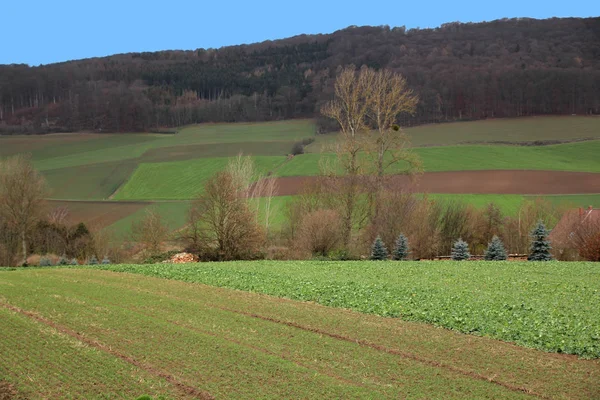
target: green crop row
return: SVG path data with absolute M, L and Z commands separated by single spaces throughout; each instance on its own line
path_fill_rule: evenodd
M 580 355 L 585 358 L 600 358 L 600 266 L 591 263 L 453 262 L 313 262 L 309 261 L 279 262 L 260 261 L 177 265 L 124 265 L 101 267 L 113 271 L 128 272 L 268 294 L 297 300 L 312 301 L 328 306 L 348 308 L 362 312 L 423 322 L 474 335 L 487 336 L 546 351 Z

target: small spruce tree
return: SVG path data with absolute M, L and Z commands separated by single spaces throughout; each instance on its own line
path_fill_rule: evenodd
M 375 239 L 375 240 L 372 245 L 371 257 L 369 258 L 372 260 L 387 260 L 388 256 L 388 252 L 385 246 L 385 245 L 379 236 Z
M 73 258 L 69 263 L 69 265 L 75 266 L 73 265 L 79 265 L 78 260 L 75 258 Z
M 400 234 L 396 240 L 395 247 L 393 253 L 393 260 L 406 260 L 408 257 L 410 252 L 408 242 L 407 236 Z
M 95 255 L 91 255 L 93 256 L 89 259 L 88 265 L 96 265 L 98 264 L 98 260 Z
M 537 225 L 533 230 L 530 235 L 532 237 L 531 252 L 527 259 L 530 261 L 550 261 L 554 259 L 550 253 L 551 247 L 550 241 L 547 239 L 549 232 L 542 221 L 539 221 Z
M 59 259 L 58 264 L 58 265 L 63 266 L 68 265 L 69 261 L 64 257 L 66 256 L 63 256 Z
M 501 240 L 495 235 L 494 235 L 491 241 L 488 245 L 485 255 L 485 261 L 499 261 L 507 259 L 507 254 L 503 244 Z
M 108 257 L 105 256 L 102 261 L 101 264 L 106 265 L 112 264 L 111 263 Z
M 468 260 L 471 256 L 469 252 L 468 244 L 460 238 L 455 242 L 453 246 L 451 255 L 453 260 L 457 261 Z

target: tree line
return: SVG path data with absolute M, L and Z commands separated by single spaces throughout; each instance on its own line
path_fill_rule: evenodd
M 32 67 L 24 65 L 0 65 L 0 133 L 40 133 L 58 131 L 103 131 L 114 132 L 151 131 L 193 123 L 215 122 L 262 121 L 304 117 L 319 117 L 321 107 L 333 97 L 335 77 L 347 65 L 366 66 L 378 70 L 385 68 L 402 74 L 419 99 L 413 114 L 403 114 L 398 122 L 403 126 L 437 122 L 548 114 L 600 114 L 600 18 L 574 18 L 539 20 L 520 18 L 480 23 L 448 23 L 434 29 L 406 29 L 402 27 L 350 27 L 327 35 L 302 35 L 282 40 L 213 49 L 126 54 Z M 318 129 L 327 130 L 337 127 L 324 118 Z

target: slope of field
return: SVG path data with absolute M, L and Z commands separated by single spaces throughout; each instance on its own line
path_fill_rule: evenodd
M 463 335 L 425 325 L 324 307 L 315 304 L 283 300 L 250 293 L 136 275 L 94 270 L 66 269 L 40 269 L 1 272 L 0 318 L 20 329 L 0 338 L 0 348 L 20 356 L 20 369 L 15 370 L 13 359 L 0 358 L 0 376 L 26 396 L 38 398 L 82 397 L 91 398 L 127 397 L 140 378 L 150 377 L 138 390 L 154 396 L 165 393 L 172 398 L 481 398 L 507 399 L 530 397 L 584 399 L 598 397 L 598 362 L 524 349 L 487 338 Z M 80 358 L 58 356 L 63 348 L 66 354 L 92 352 L 98 355 L 72 376 L 68 372 L 77 368 Z M 125 371 L 103 381 L 104 359 L 112 359 L 114 369 Z M 49 339 L 29 348 L 43 331 L 49 331 Z M 135 373 L 127 375 L 127 367 L 135 367 Z M 25 370 L 30 379 L 22 379 L 21 369 Z M 69 349 L 57 342 L 72 343 Z M 47 368 L 56 363 L 62 368 Z
M 489 170 L 505 170 L 509 169 L 594 172 L 600 172 L 600 140 L 544 146 L 471 145 L 418 148 L 414 150 L 422 159 L 425 171 L 431 172 L 438 171 Z M 310 176 L 319 174 L 319 160 L 323 157 L 335 157 L 334 154 L 305 154 L 297 156 L 277 171 L 278 176 Z M 399 170 L 403 169 L 404 165 L 398 165 Z
M 509 142 L 514 143 L 528 143 L 538 141 L 570 141 L 588 139 L 600 139 L 600 116 L 541 116 L 539 117 L 508 118 L 474 121 L 423 125 L 403 129 L 408 135 L 413 146 L 419 147 L 430 146 L 440 146 L 464 144 Z M 309 151 L 318 153 L 327 150 L 327 148 L 336 138 L 336 134 L 317 135 L 317 142 L 309 147 Z
M 48 202 L 48 208 L 51 210 L 57 208 L 66 208 L 69 212 L 67 220 L 69 224 L 74 224 L 83 222 L 91 228 L 105 228 L 125 218 L 142 210 L 150 204 L 149 202 L 119 202 L 97 201 L 69 201 L 53 200 Z
M 317 261 L 283 262 L 264 262 L 250 263 L 241 262 L 195 265 L 123 265 L 106 267 L 112 271 L 129 272 L 251 291 L 299 300 L 312 301 L 329 306 L 348 308 L 361 312 L 431 323 L 466 333 L 488 336 L 547 351 L 580 355 L 600 359 L 600 297 L 597 289 L 600 284 L 600 271 L 594 263 L 567 263 L 465 262 L 321 262 Z
M 188 199 L 192 198 L 202 191 L 205 182 L 218 172 L 224 169 L 231 158 L 202 158 L 186 161 L 142 164 L 138 167 L 124 186 L 115 194 L 114 198 L 131 200 L 138 199 Z M 258 170 L 266 173 L 275 169 L 285 161 L 285 157 L 256 156 L 254 160 Z

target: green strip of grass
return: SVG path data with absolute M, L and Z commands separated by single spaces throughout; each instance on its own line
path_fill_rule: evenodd
M 114 271 L 129 272 L 251 291 L 299 300 L 312 301 L 329 306 L 348 308 L 368 313 L 430 323 L 466 333 L 488 336 L 533 348 L 594 358 L 600 358 L 600 291 L 600 271 L 595 263 L 442 262 L 300 262 L 265 262 L 142 266 L 132 265 L 111 266 L 106 268 Z
M 202 191 L 206 181 L 217 173 L 225 168 L 231 158 L 205 158 L 178 162 L 141 164 L 132 175 L 130 179 L 113 198 L 120 200 L 155 199 L 189 199 L 194 197 Z M 266 172 L 274 170 L 285 161 L 286 157 L 266 156 L 252 157 L 259 171 Z
M 485 170 L 545 170 L 591 172 L 600 172 L 600 141 L 591 141 L 538 147 L 482 145 L 417 148 L 414 150 L 422 159 L 425 171 L 433 172 L 440 171 Z M 277 170 L 277 176 L 312 176 L 320 174 L 320 158 L 335 158 L 333 154 L 303 154 L 295 157 L 281 168 Z M 404 165 L 400 163 L 395 171 L 390 169 L 390 173 L 403 171 Z

